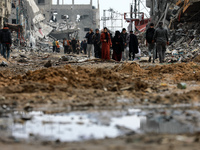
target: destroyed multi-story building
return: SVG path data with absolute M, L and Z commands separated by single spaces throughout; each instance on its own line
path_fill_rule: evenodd
M 68 34 L 66 33 L 70 32 L 70 33 L 75 31 L 78 32 L 78 38 L 82 40 L 85 36 L 87 34 L 85 33 L 89 31 L 89 28 L 94 28 L 92 29 L 100 28 L 100 23 L 99 4 L 99 0 L 97 0 L 98 6 L 96 9 L 93 5 L 93 0 L 88 0 L 88 5 L 87 3 L 81 4 L 77 3 L 76 0 L 68 0 L 66 4 L 66 0 L 56 0 L 56 4 L 54 0 L 22 0 L 20 5 L 14 0 L 13 0 L 12 7 L 12 14 L 9 20 L 9 23 L 18 23 L 18 20 L 22 19 L 20 18 L 27 19 L 26 22 L 28 27 L 26 28 L 32 28 L 35 23 L 42 20 L 42 24 L 47 24 L 52 27 L 54 28 L 54 33 L 55 31 L 57 35 L 58 33 L 57 39 L 61 39 L 65 37 L 70 38 Z M 23 9 L 23 11 L 17 12 L 19 8 L 19 10 Z M 41 26 L 41 22 L 39 27 L 38 28 L 42 27 Z M 19 7 L 15 5 L 19 5 L 21 6 Z M 39 7 L 39 11 L 35 11 L 38 9 Z M 22 16 L 22 12 L 24 16 L 23 18 Z M 35 7 L 36 4 L 38 8 Z M 39 15 L 40 12 L 40 17 Z
M 52 2 L 52 0 L 35 0 L 36 3 L 40 9 L 41 13 L 45 16 L 45 22 L 49 22 L 51 20 L 57 21 L 58 23 L 62 23 L 66 24 L 66 27 L 68 24 L 68 28 L 76 28 L 78 31 L 78 38 L 82 40 L 85 36 L 86 32 L 88 32 L 90 27 L 91 28 L 96 29 L 96 28 L 100 28 L 100 23 L 99 4 L 99 0 L 97 0 L 98 6 L 96 9 L 93 5 L 93 0 L 89 0 L 89 4 L 80 4 L 76 3 L 76 0 L 68 0 L 66 4 L 64 0 L 59 0 L 55 3 Z M 60 31 L 64 31 L 61 28 Z
M 146 0 L 146 6 L 150 8 L 150 15 L 152 19 L 153 22 L 158 23 L 159 21 L 163 21 L 167 26 L 169 25 L 170 27 L 174 20 L 175 21 L 184 22 L 195 21 L 199 21 L 200 19 L 199 15 L 200 13 L 199 9 L 200 7 L 200 0 Z
M 11 0 L 1 0 L 0 3 L 0 28 L 2 28 L 5 22 L 6 23 L 7 22 L 9 17 L 11 13 Z

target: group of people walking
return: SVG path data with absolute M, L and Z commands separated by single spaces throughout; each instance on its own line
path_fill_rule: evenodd
M 165 58 L 166 45 L 169 45 L 168 32 L 163 26 L 163 22 L 159 22 L 158 27 L 157 29 L 154 29 L 154 25 L 155 24 L 151 23 L 149 28 L 147 29 L 146 34 L 146 43 L 149 49 L 149 62 L 151 62 L 152 54 L 150 53 L 153 53 L 153 63 L 155 63 L 155 59 L 157 58 L 157 51 L 159 55 L 159 62 L 162 63 L 164 62 Z
M 93 29 L 90 29 L 85 36 L 86 40 L 88 41 L 84 40 L 80 43 L 78 39 L 77 41 L 74 37 L 72 40 L 63 39 L 64 54 L 65 53 L 69 54 L 71 52 L 74 54 L 78 54 L 83 51 L 83 53 L 88 55 L 88 58 L 91 58 L 91 56 L 105 60 L 110 60 L 111 58 L 117 61 L 134 60 L 135 58 L 135 53 L 136 55 L 139 51 L 139 45 L 137 36 L 131 30 L 128 34 L 125 28 L 123 28 L 121 32 L 119 31 L 115 31 L 115 33 L 114 38 L 112 35 L 108 30 L 106 27 L 100 32 L 98 28 L 93 33 Z M 150 23 L 145 35 L 146 35 L 146 45 L 148 46 L 149 60 L 150 63 L 153 56 L 153 63 L 155 63 L 155 59 L 157 58 L 157 53 L 158 51 L 160 63 L 163 63 L 165 58 L 166 45 L 169 44 L 168 35 L 168 30 L 163 27 L 163 23 L 159 21 L 158 28 L 154 30 L 154 24 Z M 54 41 L 53 44 L 53 52 L 55 51 L 60 52 L 60 48 L 59 43 L 58 41 Z M 112 56 L 111 53 L 111 47 L 113 50 Z
M 11 32 L 10 32 L 8 27 L 7 24 L 5 24 L 3 29 L 0 30 L 0 52 L 3 57 L 8 60 L 10 57 L 10 48 L 12 44 L 12 41 Z
M 111 58 L 111 53 L 110 48 L 112 47 L 113 50 L 112 59 L 119 61 L 128 59 L 128 57 L 133 60 L 135 56 L 136 53 L 138 53 L 138 41 L 137 36 L 133 34 L 133 31 L 130 31 L 130 34 L 126 33 L 126 29 L 125 28 L 121 31 L 123 32 L 117 31 L 116 30 L 114 37 L 109 33 L 107 28 L 105 27 L 101 32 L 100 34 L 99 29 L 96 29 L 96 33 L 94 33 L 92 29 L 87 33 L 85 37 L 87 38 L 87 47 L 88 57 L 90 58 L 92 52 L 92 56 L 97 57 L 95 58 L 100 58 L 104 60 L 110 60 Z M 122 53 L 127 53 L 127 46 L 129 50 L 129 54 L 124 54 Z

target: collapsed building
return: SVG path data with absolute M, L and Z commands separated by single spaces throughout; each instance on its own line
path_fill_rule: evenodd
M 11 0 L 1 0 L 0 3 L 0 30 L 2 28 L 5 22 L 7 22 L 9 17 L 11 13 Z
M 177 26 L 176 25 L 181 22 L 189 22 L 200 21 L 200 15 L 199 17 L 200 12 L 199 7 L 200 9 L 200 0 L 146 0 L 146 6 L 150 8 L 150 15 L 152 19 L 152 22 L 158 23 L 160 21 L 164 21 L 162 22 L 170 28 L 171 27 L 173 25 Z
M 97 0 L 98 7 L 93 6 L 93 0 L 88 0 L 88 4 L 80 4 L 76 2 L 76 0 L 67 0 L 67 4 L 65 0 L 56 0 L 56 4 L 54 0 L 20 0 L 22 1 L 12 0 L 12 13 L 9 19 L 9 23 L 15 24 L 19 24 L 19 23 L 23 26 L 25 31 L 29 30 L 30 32 L 35 31 L 37 37 L 44 37 L 50 33 L 52 33 L 49 35 L 56 39 L 61 39 L 66 38 L 70 39 L 74 37 L 81 40 L 83 39 L 90 28 L 95 29 L 100 27 L 99 1 Z
M 150 8 L 151 22 L 154 22 L 156 25 L 156 27 L 161 20 L 164 24 L 167 29 L 168 27 L 170 38 L 170 45 L 168 48 L 167 55 L 168 57 L 166 58 L 168 62 L 175 62 L 179 61 L 183 62 L 187 62 L 193 59 L 199 55 L 200 53 L 200 19 L 200 9 L 199 11 L 200 5 L 200 0 L 146 0 L 146 5 Z

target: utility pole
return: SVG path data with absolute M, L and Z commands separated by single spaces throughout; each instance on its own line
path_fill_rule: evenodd
M 132 23 L 133 25 L 133 20 L 132 22 L 133 16 L 133 4 L 131 4 L 131 8 L 129 9 L 131 9 L 130 13 L 131 23 L 131 32 L 133 30 Z
M 137 0 L 135 0 L 135 6 L 134 10 L 135 16 L 135 20 L 137 17 Z
M 103 28 L 106 27 L 106 10 L 103 10 Z

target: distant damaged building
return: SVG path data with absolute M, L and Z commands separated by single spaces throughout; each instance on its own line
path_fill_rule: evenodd
M 7 22 L 9 17 L 11 13 L 11 0 L 0 0 L 0 30 L 3 26 L 3 24 Z
M 152 19 L 153 22 L 157 23 L 160 21 L 164 21 L 162 22 L 166 24 L 164 25 L 169 25 L 170 28 L 172 24 L 176 22 L 183 22 L 196 21 L 200 21 L 200 9 L 199 11 L 200 5 L 200 0 L 146 0 L 146 6 L 150 8 L 150 15 Z
M 64 37 L 69 38 L 67 34 L 65 36 L 65 32 L 76 31 L 74 30 L 78 31 L 78 38 L 82 40 L 85 36 L 86 32 L 88 32 L 90 27 L 91 28 L 96 29 L 96 28 L 100 28 L 100 23 L 99 4 L 99 0 L 97 0 L 98 2 L 98 9 L 93 6 L 92 0 L 85 0 L 89 2 L 88 3 L 82 4 L 77 3 L 76 0 L 66 0 L 68 1 L 62 0 L 56 0 L 56 3 L 51 0 L 35 0 L 35 1 L 44 17 L 45 17 L 45 21 L 43 22 L 47 23 L 53 27 L 54 27 L 55 31 L 55 35 L 59 35 L 59 31 L 61 32 L 60 36 L 55 37 L 59 39 L 60 39 Z

